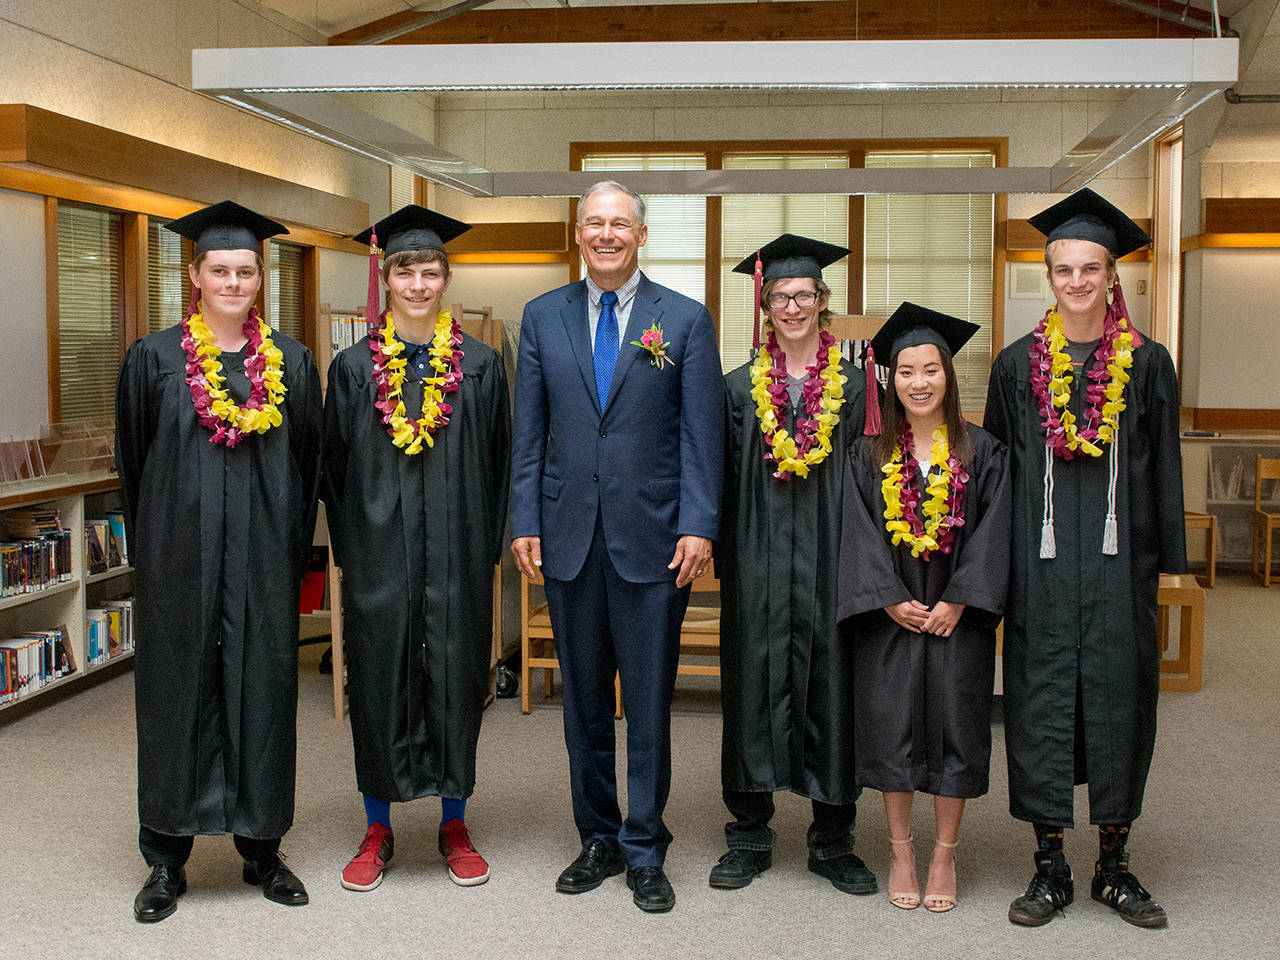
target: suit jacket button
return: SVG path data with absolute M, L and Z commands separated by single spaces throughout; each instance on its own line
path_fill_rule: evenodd
M 593 481 L 599 481 L 599 475 L 597 474 L 593 474 Z
M 607 432 L 603 429 L 599 431 L 599 435 L 602 439 L 607 437 Z

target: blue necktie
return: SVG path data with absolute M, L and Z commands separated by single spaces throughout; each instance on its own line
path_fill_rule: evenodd
M 614 307 L 619 300 L 615 291 L 604 291 L 601 295 L 601 308 L 594 341 L 593 360 L 597 389 L 601 411 L 605 408 L 619 350 L 618 322 Z

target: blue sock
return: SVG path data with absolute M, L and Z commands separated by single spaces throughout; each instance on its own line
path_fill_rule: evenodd
M 466 802 L 465 798 L 461 799 L 457 799 L 441 797 L 442 816 L 441 825 L 453 819 L 465 820 L 465 808 Z
M 381 823 L 391 830 L 390 819 L 390 803 L 374 799 L 366 795 L 363 799 L 367 818 L 367 825 L 371 826 L 376 823 Z

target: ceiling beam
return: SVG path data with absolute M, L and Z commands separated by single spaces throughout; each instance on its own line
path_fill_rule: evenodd
M 367 44 L 374 36 L 400 29 L 394 43 L 431 44 L 528 43 L 623 41 L 724 41 L 954 39 L 1158 38 L 1203 37 L 1211 30 L 1211 15 L 1195 8 L 1185 10 L 1186 23 L 1170 22 L 1142 11 L 1120 7 L 1111 0 L 956 0 L 943 4 L 930 0 L 806 0 L 777 4 L 743 3 L 673 4 L 472 11 L 426 26 L 414 24 L 420 14 L 406 10 L 332 36 L 332 45 Z

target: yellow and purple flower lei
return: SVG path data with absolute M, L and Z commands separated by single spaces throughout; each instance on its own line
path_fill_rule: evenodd
M 213 432 L 208 442 L 233 448 L 249 433 L 263 433 L 283 422 L 278 407 L 287 391 L 283 381 L 283 356 L 271 339 L 271 329 L 253 307 L 242 328 L 250 349 L 243 365 L 251 386 L 249 399 L 241 406 L 231 401 L 222 375 L 221 352 L 200 311 L 190 313 L 183 321 L 182 346 L 186 357 L 185 376 L 199 421 Z
M 434 434 L 449 422 L 452 406 L 443 400 L 444 394 L 457 392 L 463 379 L 461 364 L 464 353 L 457 348 L 462 342 L 461 327 L 447 308 L 439 312 L 430 351 L 433 376 L 423 379 L 424 393 L 421 415 L 417 420 L 407 417 L 402 395 L 406 362 L 400 355 L 405 345 L 396 338 L 394 320 L 390 310 L 385 311 L 381 327 L 370 334 L 368 340 L 373 359 L 373 376 L 378 389 L 378 399 L 375 404 L 394 444 L 407 455 L 415 455 L 434 444 Z
M 1100 458 L 1103 446 L 1114 441 L 1120 412 L 1126 407 L 1123 394 L 1133 360 L 1132 351 L 1138 342 L 1123 311 L 1123 300 L 1118 295 L 1104 318 L 1103 335 L 1086 376 L 1090 382 L 1085 391 L 1084 427 L 1078 429 L 1075 416 L 1068 407 L 1073 377 L 1072 361 L 1065 351 L 1066 339 L 1061 318 L 1055 306 L 1050 308 L 1036 329 L 1029 349 L 1032 388 L 1047 435 L 1047 444 L 1060 459 L 1069 460 L 1081 453 Z
M 831 451 L 831 435 L 839 419 L 839 409 L 845 402 L 842 389 L 846 379 L 840 372 L 841 351 L 832 334 L 821 330 L 816 362 L 806 368 L 808 372 L 803 389 L 804 417 L 798 417 L 794 438 L 781 426 L 785 415 L 787 383 L 786 358 L 772 331 L 750 367 L 751 395 L 755 402 L 759 424 L 767 446 L 765 460 L 776 465 L 774 480 L 787 481 L 794 475 L 807 478 L 810 469 L 824 461 Z
M 963 493 L 969 477 L 960 460 L 950 454 L 946 426 L 940 426 L 933 434 L 929 466 L 939 468 L 936 474 L 930 473 L 926 491 L 930 497 L 918 511 L 920 495 L 916 488 L 917 465 L 913 456 L 905 456 L 903 452 L 915 450 L 910 425 L 904 421 L 898 442 L 888 463 L 883 465 L 882 495 L 886 506 L 884 513 L 886 531 L 891 534 L 894 547 L 903 541 L 911 548 L 912 556 L 928 561 L 935 550 L 948 555 L 953 547 L 955 529 L 964 525 Z

